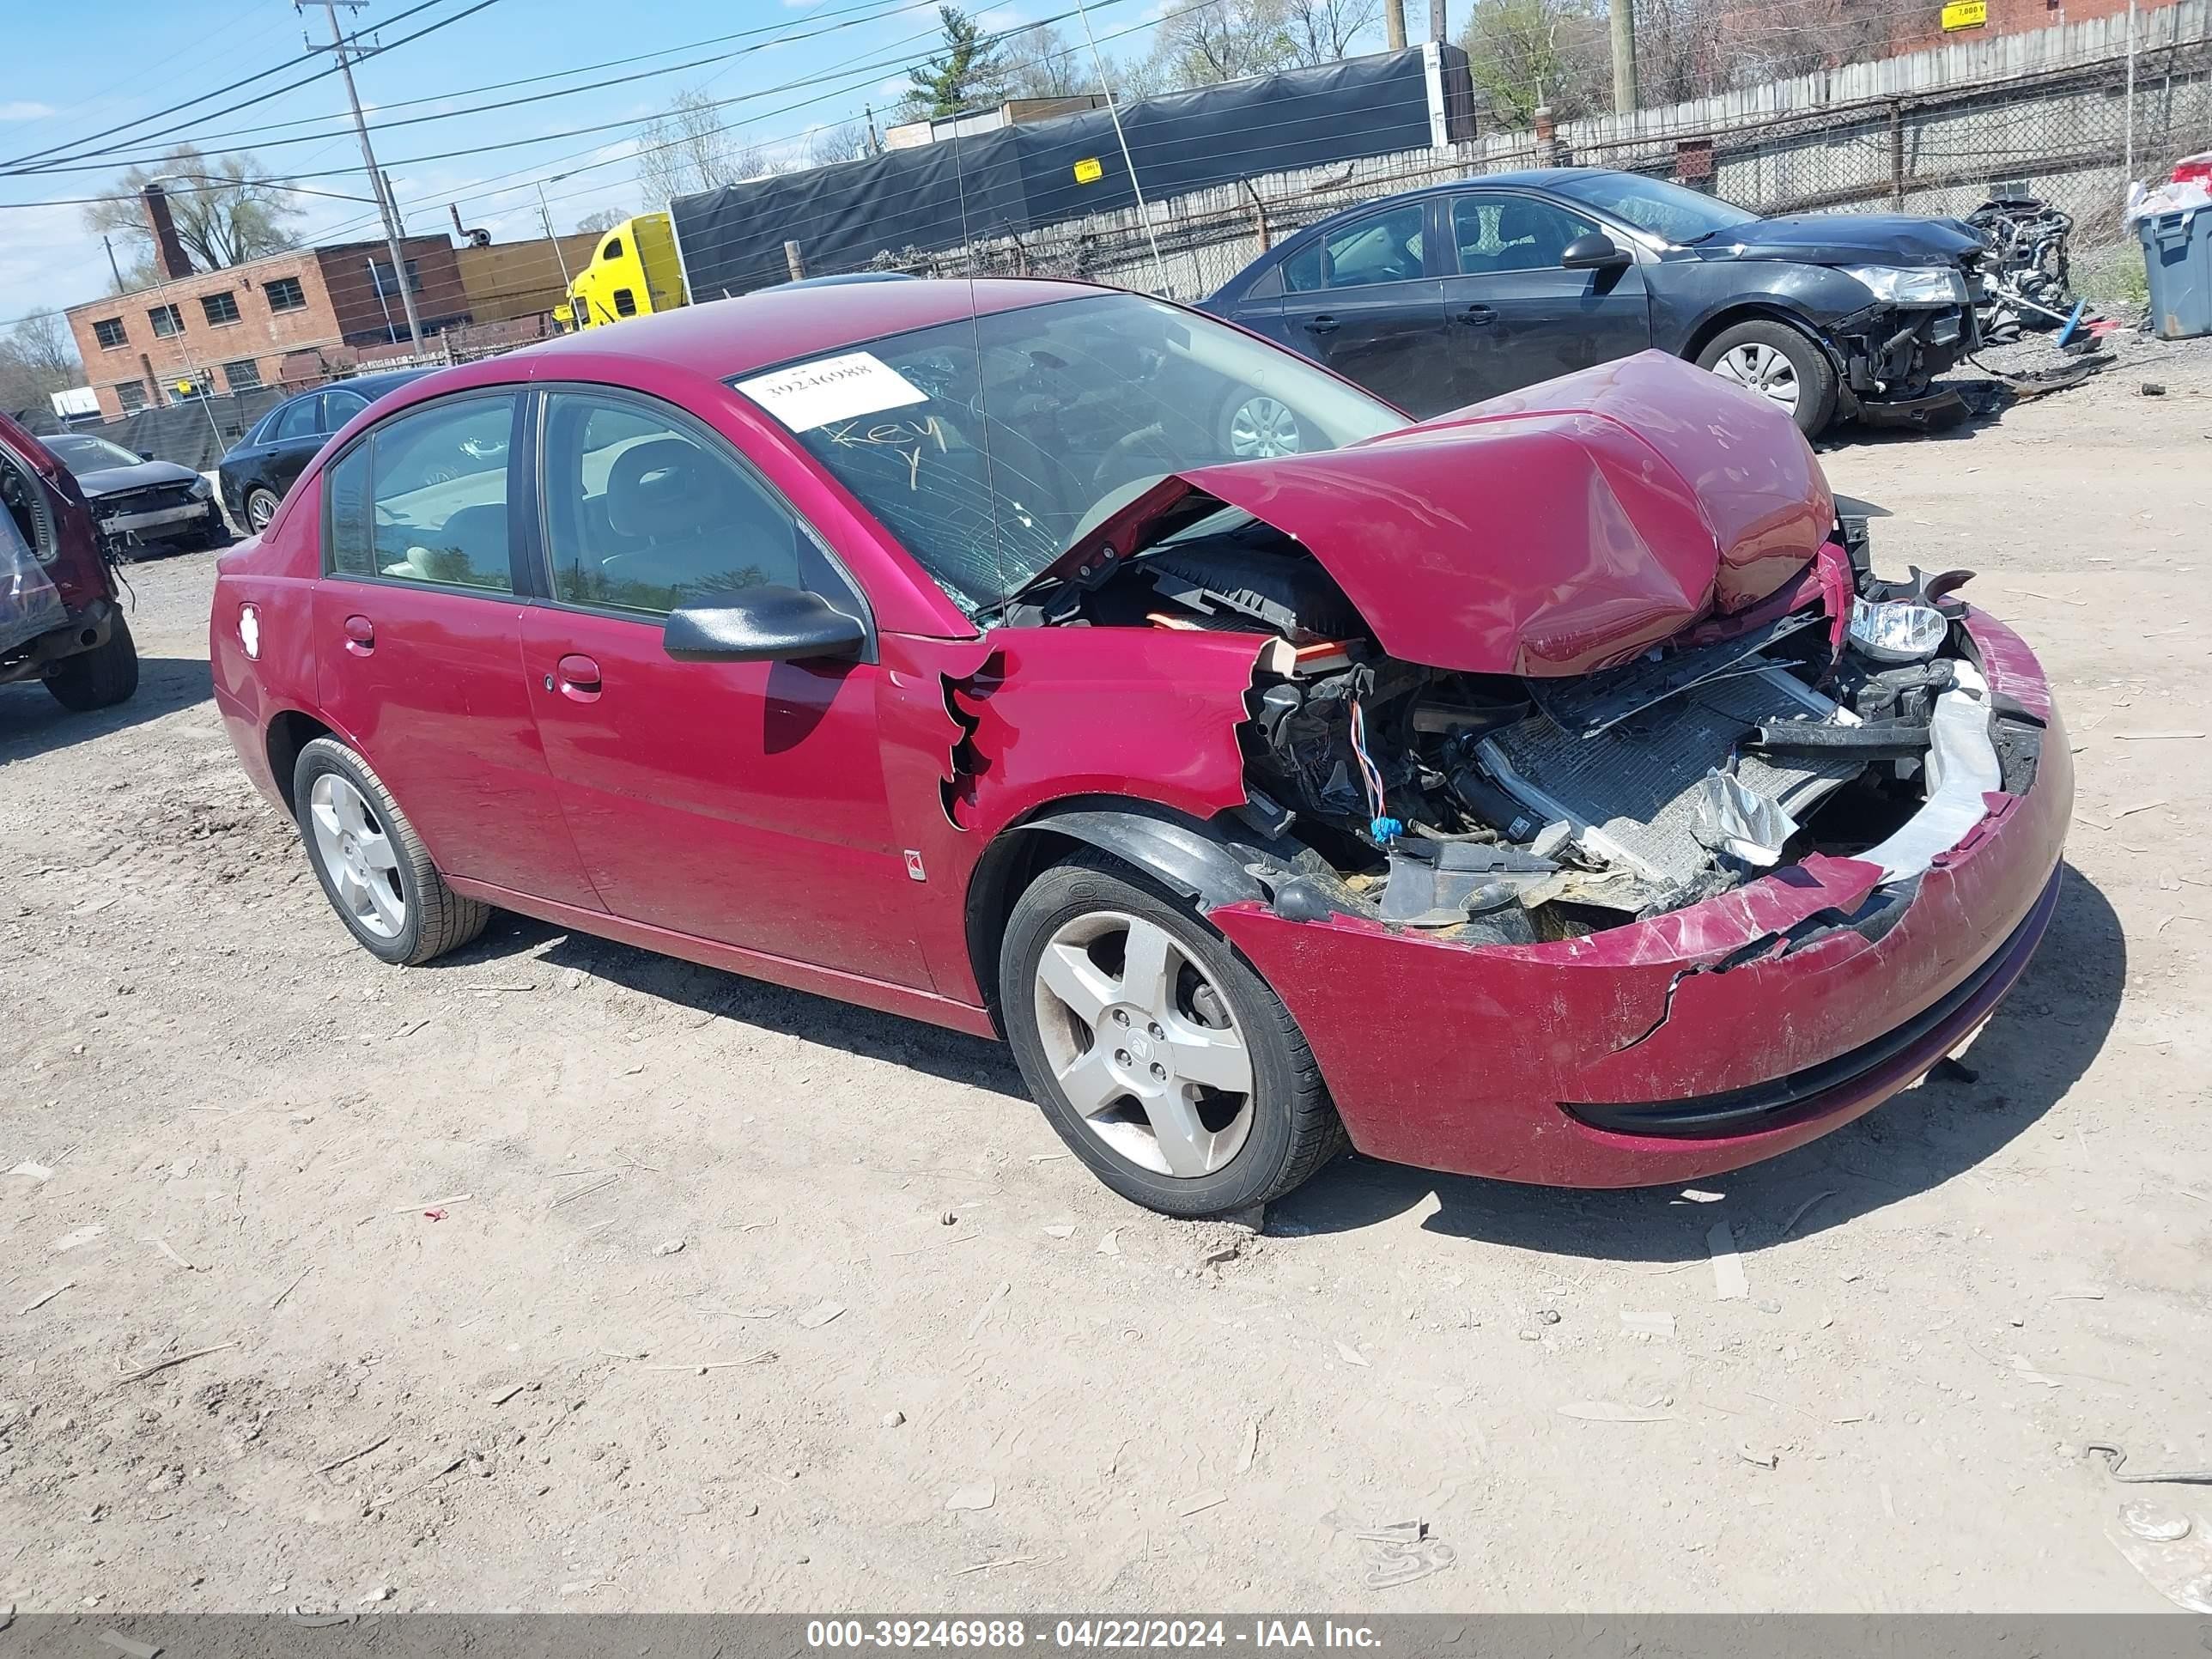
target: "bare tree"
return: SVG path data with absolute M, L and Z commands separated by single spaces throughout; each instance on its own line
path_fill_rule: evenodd
M 1809 73 L 1822 68 L 1884 56 L 1892 42 L 1899 9 L 1875 0 L 1803 0 L 1781 13 L 1738 5 L 1724 7 L 1714 27 L 1715 55 L 1724 85 L 1734 87 Z
M 848 121 L 837 125 L 817 129 L 806 137 L 804 164 L 809 167 L 823 167 L 860 158 L 868 153 L 867 127 L 862 121 Z
M 1288 40 L 1291 63 L 1302 67 L 1317 66 L 1345 58 L 1358 38 L 1382 22 L 1383 0 L 1287 0 L 1283 8 L 1285 31 Z
M 721 120 L 716 103 L 703 88 L 678 92 L 661 113 L 640 129 L 637 178 L 647 202 L 657 208 L 680 196 L 696 193 L 758 174 L 767 170 L 762 151 L 742 143 Z
M 1081 46 L 1073 46 L 1050 24 L 1037 24 L 1010 33 L 1000 44 L 1006 87 L 1010 96 L 1019 98 L 1061 98 L 1097 91 L 1096 70 Z
M 210 270 L 234 265 L 293 246 L 288 225 L 304 213 L 287 191 L 289 181 L 273 175 L 250 155 L 236 154 L 211 158 L 196 146 L 179 143 L 153 164 L 131 167 L 112 182 L 107 198 L 93 203 L 85 209 L 84 221 L 91 232 L 117 238 L 126 253 L 153 269 L 153 233 L 147 219 L 142 192 L 149 183 L 161 182 L 168 198 L 172 216 L 183 246 L 199 266 Z
M 631 216 L 623 210 L 617 208 L 603 208 L 580 217 L 574 226 L 575 234 L 597 234 L 609 231 Z
M 1160 63 L 1170 85 L 1186 88 L 1214 84 L 1282 69 L 1297 61 L 1286 15 L 1288 0 L 1201 0 L 1171 14 L 1159 28 L 1153 56 Z
M 60 317 L 53 313 L 26 316 L 0 337 L 0 410 L 15 413 L 45 404 L 48 394 L 78 384 L 82 374 L 70 337 Z

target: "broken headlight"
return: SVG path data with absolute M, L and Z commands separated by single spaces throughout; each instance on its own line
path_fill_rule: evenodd
M 1913 307 L 1964 305 L 1969 298 L 1964 272 L 1953 266 L 1921 268 L 1875 265 L 1842 266 L 1843 272 L 1864 284 L 1878 300 L 1895 306 Z
M 1943 643 L 1948 631 L 1948 620 L 1935 607 L 1911 602 L 1871 602 L 1862 599 L 1854 600 L 1849 629 L 1851 641 L 1866 656 L 1878 662 L 1895 664 L 1918 662 L 1931 657 Z

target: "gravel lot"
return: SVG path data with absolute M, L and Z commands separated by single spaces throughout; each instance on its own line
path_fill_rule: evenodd
M 0 1601 L 25 1610 L 416 1609 L 2155 1609 L 2212 1570 L 2212 1492 L 2108 1484 L 2085 1442 L 2124 1445 L 2131 1470 L 2212 1467 L 2212 863 L 2201 828 L 2212 816 L 2212 351 L 2125 341 L 2119 370 L 1956 434 L 1856 439 L 1826 456 L 1836 487 L 1890 507 L 1875 544 L 1884 568 L 1974 566 L 1972 596 L 2015 622 L 2045 656 L 2079 745 L 2080 798 L 2061 912 L 2037 963 L 1973 1051 L 1978 1081 L 1929 1081 L 1841 1133 L 1699 1191 L 1578 1194 L 1445 1178 L 1349 1158 L 1268 1213 L 1265 1234 L 1169 1223 L 1120 1205 L 1060 1152 L 1000 1048 L 512 919 L 434 968 L 387 970 L 348 942 L 282 822 L 238 773 L 208 696 L 209 556 L 133 567 L 143 690 L 108 714 L 67 717 L 36 687 L 0 689 L 0 1156 L 52 1170 L 0 1175 Z M 1450 1548 L 1442 1571 L 1389 1587 L 1360 1527 L 1414 1518 Z M 2118 1520 L 2124 1496 L 2196 1522 L 2179 1544 L 2132 1540 Z M 1719 1301 L 1706 1240 L 1729 1223 L 1750 1295 Z

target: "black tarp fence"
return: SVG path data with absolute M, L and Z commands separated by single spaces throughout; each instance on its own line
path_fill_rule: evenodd
M 693 301 L 705 301 L 787 281 L 786 241 L 796 241 L 810 274 L 849 271 L 909 249 L 933 252 L 1136 206 L 1137 198 L 1109 112 L 1101 109 L 938 142 L 856 161 L 730 185 L 669 204 Z M 1132 102 L 1120 108 L 1121 129 L 1146 200 L 1155 202 L 1255 177 L 1472 138 L 1473 97 L 1466 52 L 1448 44 L 1369 56 Z

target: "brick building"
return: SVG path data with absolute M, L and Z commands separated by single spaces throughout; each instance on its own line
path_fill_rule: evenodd
M 65 314 L 103 416 L 111 419 L 179 398 L 179 386 L 219 394 L 275 385 L 288 377 L 311 381 L 322 377 L 321 350 L 380 344 L 407 338 L 404 308 L 382 240 L 290 251 L 210 272 L 196 272 L 176 233 L 161 186 L 150 185 L 144 192 L 161 281 L 142 289 L 69 307 Z M 401 245 L 407 275 L 426 335 L 471 319 L 453 246 L 441 235 L 409 237 Z
M 1948 5 L 1942 0 L 1928 0 L 1898 16 L 1887 55 L 1893 56 L 1987 37 L 2038 30 L 2125 15 L 2129 0 L 1981 0 L 1978 8 L 1971 0 Z M 2147 11 L 2172 0 L 2138 0 L 2138 11 Z

